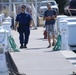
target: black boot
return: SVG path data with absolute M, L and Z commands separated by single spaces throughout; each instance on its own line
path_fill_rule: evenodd
M 22 44 L 20 47 L 20 49 L 24 48 Z
M 25 43 L 24 48 L 27 48 L 26 44 Z

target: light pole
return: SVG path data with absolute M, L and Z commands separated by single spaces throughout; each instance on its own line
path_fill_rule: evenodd
M 36 28 L 37 26 L 37 0 L 35 0 L 35 4 L 36 10 Z
M 12 2 L 13 1 L 9 0 L 9 14 L 8 12 L 9 16 L 11 16 L 12 6 Z
M 1 9 L 1 13 L 3 13 L 3 9 L 2 11 L 3 7 L 3 0 L 0 1 L 2 2 Z

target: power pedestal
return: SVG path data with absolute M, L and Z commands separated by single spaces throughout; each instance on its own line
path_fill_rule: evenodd
M 67 21 L 65 20 L 60 20 L 59 22 L 60 26 L 59 24 L 60 28 L 61 40 L 61 50 L 69 50 L 68 41 L 68 28 Z
M 8 70 L 7 64 L 6 61 L 5 53 L 7 50 L 6 51 L 7 43 L 7 32 L 9 32 L 5 30 L 1 28 L 0 28 L 0 75 L 9 75 Z

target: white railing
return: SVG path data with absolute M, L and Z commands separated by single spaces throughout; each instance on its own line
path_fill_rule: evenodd
M 35 28 L 36 26 L 37 28 L 37 12 L 35 7 L 32 3 L 32 16 Z
M 4 21 L 5 15 L 6 14 L 1 13 L 0 16 L 0 27 L 2 25 L 2 21 Z
M 76 9 L 68 9 L 68 13 L 69 13 L 71 17 L 72 15 L 71 10 L 72 10 L 76 11 Z
M 16 7 L 14 3 L 13 2 L 13 6 L 14 14 L 14 25 L 15 25 L 16 13 Z

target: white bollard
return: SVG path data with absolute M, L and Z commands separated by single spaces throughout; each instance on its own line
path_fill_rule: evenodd
M 0 27 L 2 24 L 2 15 L 0 13 Z
M 1 27 L 0 28 L 0 75 L 9 75 L 8 70 L 7 64 L 6 61 L 5 55 L 7 44 L 7 34 L 6 34 L 8 32 Z M 5 33 L 5 32 L 6 32 L 6 33 Z
M 2 25 L 5 31 L 6 29 L 8 31 L 7 35 L 8 33 L 7 40 L 10 35 L 11 37 L 11 28 L 10 27 L 11 23 L 7 21 L 5 22 L 3 22 Z M 10 45 L 8 39 L 7 42 L 7 47 L 6 47 L 9 51 L 10 49 Z
M 69 50 L 68 41 L 68 28 L 67 21 L 66 20 L 63 20 L 59 21 L 60 30 L 61 36 L 61 50 Z
M 4 46 L 5 49 L 7 49 L 8 43 L 8 36 L 9 32 L 1 27 L 0 28 L 0 45 Z
M 11 23 L 10 26 L 12 25 L 12 18 L 8 16 L 8 17 L 5 18 L 5 21 L 7 21 Z

